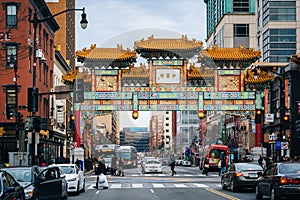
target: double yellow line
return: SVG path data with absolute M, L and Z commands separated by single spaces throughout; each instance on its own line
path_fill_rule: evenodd
M 210 188 L 205 188 L 206 190 L 213 193 L 226 198 L 232 200 L 240 200 L 240 199 L 226 194 Z

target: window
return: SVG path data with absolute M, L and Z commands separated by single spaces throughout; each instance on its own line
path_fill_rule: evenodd
M 288 62 L 289 58 L 290 55 L 295 54 L 296 54 L 296 29 L 270 29 L 263 33 L 263 61 L 266 62 Z
M 249 37 L 249 24 L 234 24 L 234 37 Z
M 233 0 L 233 12 L 249 12 L 249 0 Z
M 3 44 L 3 48 L 6 49 L 6 68 L 9 69 L 14 67 L 15 66 L 11 64 L 15 64 L 17 67 L 17 57 L 18 59 L 17 51 L 19 47 L 20 44 L 19 43 L 11 42 L 6 42 L 4 43 Z
M 5 2 L 7 3 L 2 3 L 3 7 L 6 11 L 6 26 L 10 28 L 11 27 L 16 27 L 17 25 L 17 11 L 19 8 L 20 3 L 10 2 Z
M 17 47 L 14 45 L 10 45 L 6 47 L 6 68 L 12 68 L 11 65 L 12 67 L 11 63 L 18 64 L 16 63 L 17 59 Z

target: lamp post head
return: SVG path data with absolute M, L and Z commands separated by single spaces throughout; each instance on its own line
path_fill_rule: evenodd
M 81 15 L 81 21 L 80 22 L 82 29 L 86 29 L 88 22 L 86 18 L 85 8 L 83 8 L 83 13 Z

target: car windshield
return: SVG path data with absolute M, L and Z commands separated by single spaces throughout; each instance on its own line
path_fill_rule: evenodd
M 109 158 L 104 158 L 105 163 L 111 163 L 111 160 L 113 159 Z
M 19 182 L 32 182 L 32 179 L 31 170 L 29 167 L 28 169 L 22 168 L 18 169 L 14 168 L 6 170 Z
M 279 167 L 279 173 L 282 174 L 300 174 L 300 164 L 298 163 L 295 163 L 291 164 L 280 164 Z
M 161 163 L 157 160 L 149 160 L 145 163 L 150 164 L 159 164 Z
M 253 164 L 242 164 L 240 165 L 236 165 L 237 172 L 238 171 L 248 171 L 259 170 L 263 170 L 261 166 Z
M 75 172 L 75 167 L 73 166 L 61 166 L 58 168 L 60 168 L 63 174 L 74 174 Z

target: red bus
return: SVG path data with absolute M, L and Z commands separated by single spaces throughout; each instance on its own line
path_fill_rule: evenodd
M 226 165 L 228 165 L 228 159 L 229 151 L 228 146 L 220 144 L 210 144 L 212 145 L 207 145 L 203 148 L 200 148 L 199 150 L 200 162 L 199 166 L 200 170 L 203 170 L 204 169 L 204 165 L 208 165 L 208 171 L 219 171 L 218 165 L 219 161 L 222 156 L 225 156 L 226 161 Z

